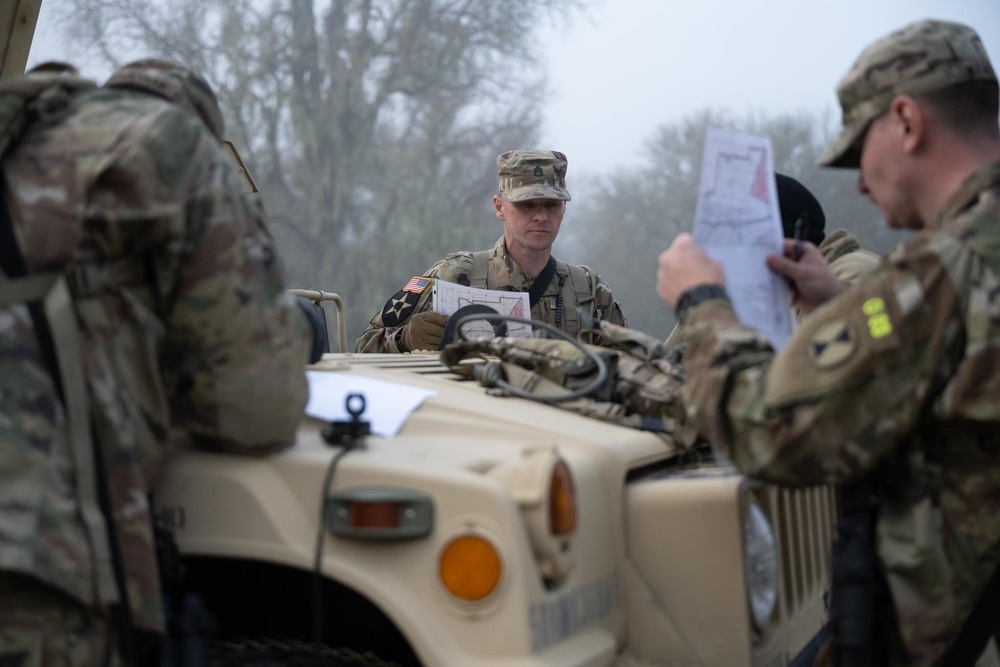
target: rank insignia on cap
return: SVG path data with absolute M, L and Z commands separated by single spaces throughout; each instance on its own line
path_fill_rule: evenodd
M 852 358 L 858 346 L 858 340 L 847 320 L 834 320 L 819 327 L 814 333 L 810 342 L 810 352 L 815 364 L 822 368 L 833 368 Z
M 384 307 L 381 315 L 384 326 L 395 326 L 401 321 L 407 318 L 419 300 L 418 294 L 411 292 L 400 290 L 387 301 Z
M 403 291 L 418 294 L 423 292 L 430 282 L 429 278 L 419 276 L 415 276 L 409 280 L 409 282 L 404 286 Z

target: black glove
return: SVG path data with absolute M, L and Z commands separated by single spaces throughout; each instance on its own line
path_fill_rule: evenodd
M 425 311 L 411 316 L 408 323 L 404 326 L 399 338 L 406 351 L 425 350 L 436 350 L 444 332 L 448 317 L 442 314 L 431 311 Z

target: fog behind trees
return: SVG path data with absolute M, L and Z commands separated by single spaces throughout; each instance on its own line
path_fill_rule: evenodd
M 346 300 L 349 345 L 366 326 L 369 318 L 408 280 L 451 251 L 488 249 L 503 230 L 490 205 L 496 186 L 495 156 L 509 148 L 536 148 L 547 78 L 532 38 L 546 21 L 572 21 L 586 0 L 546 3 L 518 0 L 46 0 L 58 6 L 68 52 L 112 68 L 140 56 L 170 57 L 203 74 L 215 88 L 226 118 L 228 138 L 236 144 L 262 193 L 291 286 L 337 291 Z M 571 154 L 568 187 L 573 194 L 555 253 L 561 260 L 587 264 L 608 279 L 632 326 L 666 337 L 674 317 L 654 293 L 656 257 L 678 232 L 691 230 L 705 128 L 715 126 L 770 136 L 777 170 L 802 180 L 826 210 L 827 230 L 844 226 L 859 236 L 866 247 L 883 252 L 900 238 L 884 229 L 873 208 L 855 192 L 855 173 L 816 169 L 814 163 L 830 135 L 831 119 L 808 114 L 733 116 L 706 109 L 660 127 L 648 137 L 643 158 L 627 168 L 574 181 Z

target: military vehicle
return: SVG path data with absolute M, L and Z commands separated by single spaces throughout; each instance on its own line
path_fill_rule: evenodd
M 192 452 L 174 458 L 157 493 L 158 507 L 174 528 L 187 568 L 188 583 L 206 599 L 232 649 L 271 648 L 313 640 L 404 665 L 786 665 L 824 626 L 835 503 L 831 489 L 780 489 L 748 480 L 704 450 L 687 450 L 656 434 L 588 418 L 545 403 L 497 395 L 443 367 L 437 354 L 392 355 L 335 353 L 311 367 L 314 393 L 329 378 L 354 402 L 335 426 L 306 416 L 293 449 L 265 460 Z M 397 393 L 415 389 L 428 394 L 395 433 L 367 433 L 359 393 L 373 412 L 394 408 Z
M 188 450 L 174 456 L 155 495 L 160 519 L 173 530 L 182 560 L 185 590 L 196 592 L 214 623 L 216 664 L 387 664 L 435 666 L 784 665 L 792 663 L 824 627 L 836 501 L 831 488 L 781 489 L 750 481 L 706 450 L 681 447 L 661 435 L 591 419 L 544 403 L 499 395 L 450 371 L 435 354 L 357 355 L 346 352 L 343 316 L 337 318 L 340 348 L 311 367 L 312 380 L 334 379 L 348 393 L 347 416 L 335 424 L 305 415 L 292 449 L 261 460 Z M 41 0 L 12 0 L 0 9 L 2 73 L 23 71 Z M 427 393 L 397 429 L 380 426 L 383 411 L 398 409 L 397 395 L 410 389 Z M 237 153 L 233 153 L 251 191 L 257 189 Z M 318 301 L 341 301 L 324 292 L 306 292 Z

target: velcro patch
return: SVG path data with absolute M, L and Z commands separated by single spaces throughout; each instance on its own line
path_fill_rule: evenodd
M 395 326 L 401 321 L 407 318 L 418 302 L 419 298 L 417 293 L 400 290 L 387 301 L 381 314 L 383 325 L 388 326 Z
M 423 292 L 425 288 L 429 285 L 431 279 L 421 276 L 413 276 L 404 287 L 402 291 L 409 292 L 415 294 L 419 294 Z

